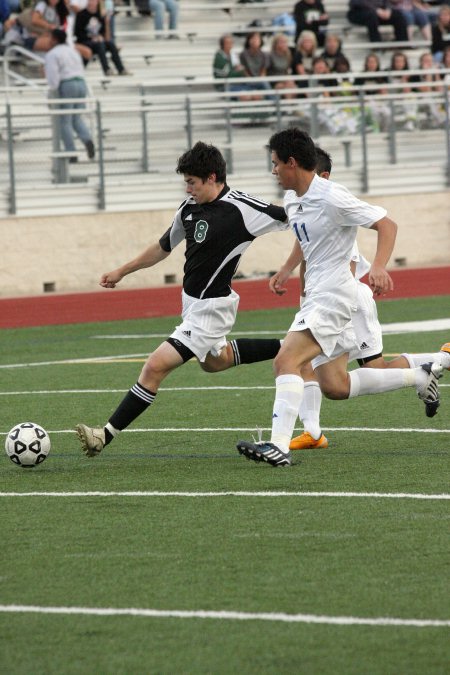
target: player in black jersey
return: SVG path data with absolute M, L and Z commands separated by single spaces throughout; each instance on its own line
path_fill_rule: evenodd
M 199 142 L 179 158 L 176 171 L 184 176 L 187 196 L 176 212 L 171 226 L 160 239 L 133 260 L 112 271 L 101 275 L 100 286 L 113 289 L 123 277 L 140 269 L 150 267 L 165 259 L 178 244 L 185 239 L 186 243 L 182 298 L 182 322 L 167 339 L 148 358 L 135 385 L 131 388 L 103 428 L 92 428 L 80 423 L 75 427 L 85 455 L 95 456 L 122 430 L 129 426 L 154 400 L 161 382 L 176 368 L 195 356 L 204 370 L 211 372 L 223 370 L 231 366 L 274 358 L 280 347 L 280 340 L 234 340 L 228 343 L 226 337 L 234 325 L 239 297 L 231 288 L 231 281 L 242 255 L 255 238 L 271 231 L 288 229 L 284 209 L 242 192 L 230 189 L 226 182 L 226 163 L 219 150 L 214 146 Z

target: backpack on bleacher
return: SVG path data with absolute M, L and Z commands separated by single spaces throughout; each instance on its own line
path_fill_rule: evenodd
M 296 28 L 296 22 L 292 14 L 285 12 L 275 16 L 272 20 L 272 26 L 280 26 L 285 30 L 279 31 L 286 35 L 291 36 L 295 36 Z

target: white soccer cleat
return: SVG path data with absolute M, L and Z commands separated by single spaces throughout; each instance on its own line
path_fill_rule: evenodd
M 100 453 L 105 446 L 105 432 L 103 428 L 91 428 L 83 424 L 78 424 L 75 428 L 76 433 L 81 444 L 82 450 L 88 457 L 93 457 Z

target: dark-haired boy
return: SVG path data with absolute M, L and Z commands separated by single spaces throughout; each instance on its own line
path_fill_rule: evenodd
M 165 259 L 175 247 L 185 239 L 186 244 L 182 299 L 182 322 L 167 339 L 148 357 L 137 382 L 129 391 L 103 428 L 91 428 L 79 423 L 76 430 L 84 452 L 89 456 L 97 455 L 121 430 L 127 427 L 153 403 L 161 382 L 176 368 L 195 356 L 204 370 L 214 372 L 236 365 L 274 358 L 281 342 L 275 339 L 261 340 L 234 340 L 230 344 L 226 338 L 234 324 L 240 297 L 231 289 L 231 281 L 243 253 L 256 237 L 275 230 L 286 230 L 288 226 L 284 209 L 242 192 L 230 189 L 226 183 L 226 163 L 219 150 L 214 146 L 199 142 L 178 159 L 177 173 L 183 174 L 188 195 L 176 212 L 172 225 L 159 240 L 133 260 L 112 271 L 102 275 L 100 285 L 106 288 L 114 288 L 124 276 L 140 269 L 150 267 Z
M 238 452 L 255 461 L 264 461 L 274 466 L 289 466 L 291 462 L 289 446 L 303 395 L 304 384 L 301 374 L 301 368 L 315 358 L 320 365 L 320 387 L 325 396 L 335 400 L 396 390 L 403 387 L 415 387 L 419 396 L 425 403 L 428 417 L 434 415 L 439 405 L 438 379 L 442 374 L 442 364 L 436 362 L 410 369 L 364 369 L 347 372 L 348 355 L 356 345 L 351 319 L 357 304 L 357 286 L 349 264 L 358 226 L 374 229 L 378 236 L 375 257 L 369 272 L 369 285 L 376 296 L 393 289 L 392 280 L 386 269 L 395 241 L 397 226 L 386 214 L 385 209 L 371 205 L 356 198 L 344 187 L 316 175 L 317 155 L 314 143 L 308 134 L 294 127 L 274 134 L 268 143 L 272 153 L 273 173 L 285 191 L 284 204 L 290 225 L 297 237 L 306 263 L 305 284 L 306 296 L 274 361 L 276 377 L 276 395 L 273 409 L 271 442 L 238 441 Z

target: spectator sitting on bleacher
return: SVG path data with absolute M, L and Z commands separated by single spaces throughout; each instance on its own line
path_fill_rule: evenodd
M 377 54 L 372 52 L 367 55 L 364 64 L 364 73 L 356 78 L 354 84 L 359 87 L 366 85 L 374 85 L 369 89 L 364 89 L 364 95 L 366 100 L 366 104 L 373 120 L 373 126 L 374 130 L 385 131 L 389 128 L 390 118 L 390 109 L 385 101 L 374 100 L 370 97 L 378 94 L 382 95 L 388 92 L 385 86 L 388 81 L 387 77 L 382 76 L 378 77 L 374 76 L 373 74 L 382 72 L 379 58 Z
M 431 24 L 428 14 L 418 4 L 417 0 L 388 0 L 388 5 L 391 9 L 399 10 L 403 15 L 407 23 L 407 32 L 409 40 L 413 40 L 415 27 L 419 27 L 423 39 L 430 43 L 431 39 Z
M 335 106 L 333 110 L 332 125 L 333 133 L 338 134 L 354 134 L 358 131 L 361 121 L 361 110 L 358 102 L 350 102 L 347 104 Z M 333 92 L 333 96 L 345 97 L 346 96 L 355 96 L 355 92 L 353 87 L 354 81 L 350 62 L 345 55 L 341 54 L 336 57 L 333 72 L 339 74 L 338 82 L 339 90 Z M 366 109 L 364 113 L 366 124 L 373 127 L 369 109 Z
M 419 92 L 432 94 L 443 91 L 442 80 L 439 73 L 426 72 L 437 69 L 437 65 L 433 61 L 433 57 L 431 52 L 425 52 L 420 57 L 419 68 L 425 72 L 413 79 L 420 84 L 415 85 L 414 89 Z M 445 120 L 445 113 L 443 104 L 437 101 L 430 100 L 420 102 L 420 110 L 427 114 L 427 126 L 433 128 L 438 128 L 442 126 Z
M 372 75 L 372 73 L 382 73 L 380 60 L 377 54 L 372 52 L 366 56 L 363 70 L 363 74 L 358 76 L 355 80 L 355 85 L 360 86 L 362 85 L 373 84 L 375 88 L 371 89 L 365 90 L 365 94 L 387 94 L 387 89 L 383 85 L 387 84 L 388 80 L 387 77 L 383 76 L 377 77 Z
M 389 70 L 394 72 L 389 77 L 389 82 L 403 84 L 397 91 L 401 93 L 407 94 L 412 92 L 411 81 L 411 76 L 409 72 L 410 68 L 408 60 L 405 54 L 401 51 L 397 51 L 392 55 Z M 417 105 L 415 101 L 411 100 L 405 100 L 401 103 L 395 105 L 403 117 L 402 123 L 402 128 L 407 131 L 413 131 L 416 129 L 417 117 Z
M 304 75 L 311 74 L 313 69 L 313 61 L 317 54 L 317 39 L 315 35 L 312 31 L 303 31 L 298 38 L 293 55 L 293 61 L 292 70 L 295 75 Z M 298 81 L 297 84 L 299 88 L 308 88 L 308 80 L 303 81 Z
M 322 58 L 326 59 L 329 66 L 330 70 L 333 70 L 335 65 L 335 60 L 337 56 L 342 54 L 342 42 L 340 38 L 336 34 L 328 33 L 325 39 L 325 46 L 324 50 L 321 54 Z
M 327 91 L 327 87 L 335 87 L 339 85 L 337 79 L 332 77 L 317 79 L 313 76 L 317 75 L 322 76 L 322 75 L 331 74 L 331 71 L 326 60 L 322 56 L 318 56 L 313 59 L 312 70 L 310 81 L 310 86 L 319 87 L 323 88 L 323 92 L 320 92 L 320 96 L 327 97 L 331 96 L 331 92 Z M 310 94 L 313 96 L 317 96 L 317 94 Z
M 318 45 L 323 47 L 325 39 L 325 27 L 328 25 L 329 17 L 321 0 L 301 0 L 295 4 L 293 13 L 296 24 L 295 42 L 298 38 L 303 30 L 309 30 L 315 33 Z
M 11 12 L 10 6 L 8 0 L 0 0 L 0 37 L 3 37 L 4 27 L 8 20 L 10 16 Z
M 450 44 L 446 46 L 444 50 L 442 63 L 441 65 L 443 69 L 450 69 Z M 450 73 L 448 73 L 443 75 L 443 80 L 446 85 L 450 87 Z
M 269 62 L 267 70 L 267 74 L 270 76 L 280 75 L 285 76 L 292 74 L 292 64 L 293 58 L 289 43 L 288 37 L 284 33 L 280 33 L 273 36 L 271 50 L 269 56 Z M 281 93 L 283 89 L 288 89 L 292 90 L 296 88 L 296 83 L 292 80 L 282 80 L 278 82 L 272 82 L 272 87 Z M 282 94 L 283 98 L 290 99 L 297 97 L 294 92 Z
M 81 56 L 74 48 L 66 44 L 66 33 L 59 29 L 54 29 L 51 33 L 51 47 L 45 57 L 45 73 L 50 90 L 58 99 L 85 99 L 88 94 L 84 76 L 84 68 Z M 73 112 L 59 116 L 59 121 L 62 141 L 67 152 L 75 152 L 74 133 L 78 136 L 85 146 L 89 159 L 93 159 L 95 155 L 95 148 L 90 131 L 79 113 Z M 85 109 L 85 103 L 60 103 L 59 108 L 64 109 Z M 77 156 L 69 157 L 69 162 L 77 162 Z
M 367 27 L 370 42 L 381 42 L 382 38 L 379 30 L 379 26 L 389 25 L 393 26 L 396 41 L 408 41 L 407 24 L 406 19 L 398 9 L 392 9 L 387 6 L 387 0 L 350 0 L 349 9 L 347 16 L 350 23 Z
M 23 46 L 31 51 L 40 52 L 46 52 L 50 50 L 54 43 L 51 33 L 54 28 L 61 28 L 67 17 L 68 11 L 65 3 L 60 0 L 39 0 L 34 7 L 29 7 L 21 12 L 15 19 L 12 29 L 15 33 L 15 37 L 12 41 Z M 74 46 L 86 62 L 91 58 L 92 54 L 91 49 L 78 45 Z
M 446 46 L 450 44 L 450 6 L 444 4 L 440 9 L 436 24 L 432 26 L 432 40 L 431 49 L 434 59 L 437 63 L 441 63 L 443 59 L 443 53 Z
M 345 55 L 341 53 L 341 54 L 337 55 L 335 59 L 334 66 L 332 72 L 343 74 L 346 73 L 351 73 L 352 71 L 351 65 L 349 59 Z M 342 81 L 352 81 L 352 78 L 342 78 Z
M 164 30 L 164 16 L 166 10 L 169 14 L 169 30 L 176 30 L 178 22 L 178 12 L 179 8 L 178 4 L 178 0 L 149 0 L 149 9 L 154 18 L 154 25 L 155 31 L 160 31 Z M 170 34 L 168 38 L 177 38 L 177 34 Z
M 218 79 L 232 80 L 226 83 L 226 87 L 227 91 L 241 93 L 238 98 L 243 101 L 258 98 L 251 95 L 242 93 L 252 89 L 251 84 L 239 82 L 239 79 L 246 76 L 245 70 L 238 57 L 233 50 L 234 41 L 232 34 L 225 34 L 220 38 L 219 43 L 220 48 L 216 51 L 213 62 L 213 76 Z M 223 90 L 224 85 L 216 85 L 216 89 Z
M 125 69 L 115 43 L 111 38 L 109 34 L 109 25 L 106 20 L 99 7 L 99 0 L 88 0 L 86 8 L 78 12 L 75 20 L 74 33 L 78 44 L 85 45 L 91 49 L 93 53 L 98 55 L 104 75 L 112 75 L 106 53 L 110 52 L 112 60 L 117 70 L 119 75 L 129 75 L 130 73 Z
M 240 61 L 244 68 L 247 77 L 265 77 L 267 74 L 267 70 L 269 63 L 269 58 L 267 53 L 262 49 L 263 41 L 261 34 L 257 31 L 253 31 L 247 35 L 243 49 L 240 55 Z M 269 82 L 257 82 L 251 85 L 253 89 L 271 90 Z
M 326 75 L 331 73 L 330 69 L 326 60 L 323 57 L 319 56 L 313 59 L 313 72 L 310 81 L 311 86 L 319 89 L 319 91 L 311 92 L 308 96 L 318 99 L 323 99 L 323 102 L 318 103 L 317 110 L 319 125 L 325 128 L 327 132 L 333 135 L 344 133 L 356 133 L 357 122 L 354 118 L 352 109 L 347 106 L 331 103 L 330 99 L 334 96 L 339 95 L 348 91 L 340 92 L 332 92 L 327 89 L 330 87 L 338 87 L 339 83 L 337 79 L 333 77 L 315 80 L 315 75 Z M 343 66 L 350 67 L 348 61 L 343 56 L 342 66 Z

